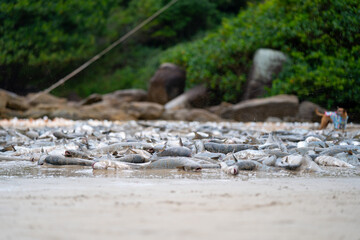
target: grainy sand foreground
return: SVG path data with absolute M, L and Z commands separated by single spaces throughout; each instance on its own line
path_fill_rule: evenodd
M 221 180 L 173 179 L 86 178 L 64 178 L 41 178 L 35 179 L 11 178 L 0 181 L 0 239 L 168 239 L 324 239 L 360 239 L 360 178 L 284 178 L 250 179 L 246 181 L 239 178 Z

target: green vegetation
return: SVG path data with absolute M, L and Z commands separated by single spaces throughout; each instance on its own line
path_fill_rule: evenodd
M 261 3 L 253 3 L 245 8 L 246 0 L 180 0 L 178 3 L 130 39 L 54 92 L 63 96 L 74 90 L 83 97 L 94 92 L 104 93 L 118 89 L 131 87 L 146 88 L 147 82 L 161 62 L 172 62 L 186 68 L 188 77 L 187 88 L 200 83 L 205 83 L 212 90 L 214 99 L 235 102 L 239 100 L 252 63 L 254 52 L 259 48 L 272 48 L 282 51 L 289 56 L 290 60 L 268 91 L 268 96 L 283 93 L 296 94 L 303 100 L 310 100 L 330 109 L 339 104 L 354 111 L 360 112 L 360 56 L 360 5 L 357 0 L 268 0 Z M 166 4 L 170 0 L 71 0 L 60 3 L 42 0 L 29 0 L 6 1 L 0 2 L 0 85 L 15 91 L 21 89 L 29 90 L 35 86 L 42 89 L 65 75 Z
M 337 105 L 348 106 L 359 113 L 360 87 L 360 3 L 355 0 L 340 1 L 336 0 L 305 0 L 301 1 L 293 0 L 270 0 L 260 4 L 250 6 L 235 18 L 225 20 L 219 30 L 197 41 L 176 46 L 162 55 L 162 61 L 170 61 L 185 67 L 190 85 L 206 82 L 222 100 L 235 102 L 240 98 L 242 88 L 249 72 L 253 55 L 258 48 L 271 48 L 280 50 L 287 54 L 291 59 L 280 76 L 274 81 L 272 88 L 268 91 L 270 95 L 284 93 L 295 94 L 299 96 L 301 100 L 310 100 L 332 109 Z
M 42 89 L 49 86 L 60 78 L 70 72 L 151 15 L 166 4 L 170 0 L 80 0 L 56 1 L 36 0 L 32 1 L 24 0 L 5 0 L 0 2 L 0 72 L 0 86 L 20 93 Z M 65 95 L 70 91 L 75 91 L 82 96 L 95 92 L 103 93 L 122 88 L 137 87 L 146 88 L 146 83 L 158 66 L 159 62 L 158 54 L 166 48 L 182 41 L 187 41 L 201 36 L 201 32 L 208 29 L 212 29 L 220 23 L 222 17 L 236 14 L 241 6 L 245 6 L 245 1 L 227 0 L 201 0 L 197 1 L 189 0 L 181 0 L 172 7 L 123 44 L 62 87 L 54 92 L 59 95 Z
M 31 88 L 31 85 L 41 84 L 41 87 L 48 85 L 45 81 L 50 82 L 63 75 L 63 71 L 68 71 L 77 65 L 95 51 L 97 43 L 100 40 L 95 36 L 100 36 L 104 34 L 104 27 L 113 1 L 93 0 L 95 1 L 83 0 L 55 1 L 40 0 L 34 1 L 23 0 L 13 1 L 0 1 L 0 63 L 2 74 L 0 80 L 6 86 L 18 88 Z

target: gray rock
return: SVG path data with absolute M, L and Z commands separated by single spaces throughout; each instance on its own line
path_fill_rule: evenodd
M 232 108 L 233 104 L 225 102 L 222 102 L 221 104 L 207 108 L 207 110 L 219 116 L 220 116 L 227 111 Z
M 102 95 L 95 93 L 93 94 L 92 94 L 86 98 L 82 101 L 81 100 L 80 105 L 89 105 L 99 102 L 101 102 L 103 99 Z
M 64 105 L 58 104 L 52 104 L 54 105 L 46 104 L 42 103 L 32 107 L 29 109 L 24 113 L 25 117 L 30 118 L 41 118 L 45 116 L 52 116 L 52 113 L 59 109 L 64 107 Z
M 215 122 L 222 121 L 220 117 L 204 109 L 180 109 L 176 110 L 167 110 L 163 113 L 162 118 L 166 120 L 190 121 L 197 121 L 202 122 L 213 121 L 217 121 Z
M 141 89 L 127 89 L 123 90 L 120 90 L 110 93 L 103 95 L 103 99 L 106 100 L 115 100 L 113 99 L 119 100 L 122 102 L 137 102 L 146 101 L 147 97 L 147 93 L 145 90 Z
M 315 109 L 318 109 L 320 112 L 324 112 L 325 110 L 325 109 L 314 103 L 307 101 L 303 101 L 299 106 L 299 110 L 296 117 L 298 121 L 316 122 L 320 122 L 321 118 L 315 114 Z
M 270 49 L 258 49 L 255 53 L 253 60 L 253 64 L 248 79 L 243 96 L 243 100 L 251 99 L 263 96 L 265 92 L 265 87 L 271 87 L 273 78 L 282 70 L 283 65 L 287 58 L 282 52 Z
M 57 109 L 51 112 L 49 115 L 50 118 L 61 118 L 77 120 L 81 119 L 81 114 L 78 108 L 70 106 L 64 106 L 62 107 Z
M 28 105 L 27 100 L 25 97 L 19 96 L 17 94 L 1 89 L 0 90 L 1 98 L 2 98 L 4 102 L 2 104 L 3 106 L 5 101 L 6 102 L 5 107 L 11 110 L 20 111 L 26 111 L 29 107 L 29 103 Z
M 91 105 L 84 106 L 79 108 L 79 110 L 81 114 L 81 119 L 91 119 L 106 120 L 104 119 L 116 121 L 117 120 L 121 121 L 130 120 L 135 120 L 136 118 L 126 113 L 125 110 L 113 106 L 106 101 L 100 101 L 102 102 L 95 103 Z
M 247 100 L 232 106 L 222 113 L 221 117 L 227 119 L 233 119 L 237 121 L 265 121 L 268 117 L 272 117 L 283 118 L 288 116 L 291 117 L 296 116 L 298 111 L 299 101 L 297 97 L 293 95 L 279 95 L 267 98 Z
M 165 109 L 171 109 L 192 108 L 190 107 L 200 108 L 206 106 L 208 96 L 206 87 L 203 85 L 199 85 L 189 90 L 182 94 L 165 104 Z
M 0 92 L 0 111 L 3 111 L 1 112 L 5 111 L 7 100 L 7 94 L 5 92 L 1 91 Z
M 125 113 L 136 118 L 137 119 L 147 120 L 158 119 L 162 116 L 164 110 L 163 106 L 157 103 L 149 102 L 132 102 L 122 106 Z
M 51 105 L 57 105 L 61 104 L 63 105 L 67 104 L 67 100 L 64 98 L 60 98 L 50 94 L 46 93 L 42 93 L 39 95 L 34 99 L 31 99 L 37 94 L 35 93 L 29 93 L 26 97 L 27 99 L 30 103 L 30 105 L 35 106 L 40 104 Z M 32 100 L 31 102 L 29 101 Z
M 150 80 L 148 92 L 148 101 L 164 104 L 178 96 L 184 92 L 186 77 L 186 72 L 179 67 L 171 63 L 163 63 L 160 67 L 155 74 Z
M 0 108 L 0 119 L 3 118 L 9 119 L 12 118 L 16 117 L 17 118 L 22 118 L 26 117 L 24 115 L 24 111 L 20 111 L 14 110 L 7 108 L 6 108 L 2 110 Z

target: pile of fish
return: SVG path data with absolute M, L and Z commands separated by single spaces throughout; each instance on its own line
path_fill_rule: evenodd
M 126 122 L 90 121 L 76 121 L 63 127 L 45 126 L 38 127 L 30 126 L 8 126 L 0 127 L 0 161 L 31 161 L 41 166 L 50 165 L 77 165 L 91 168 L 95 171 L 113 169 L 118 171 L 126 169 L 138 169 L 146 171 L 148 169 L 177 169 L 187 171 L 201 171 L 205 169 L 217 169 L 231 175 L 235 175 L 247 171 L 260 171 L 269 172 L 276 171 L 309 172 L 320 173 L 326 171 L 331 171 L 332 167 L 360 169 L 360 131 L 349 131 L 345 132 L 329 130 L 319 131 L 301 127 L 295 124 L 288 125 L 288 130 L 267 131 L 254 125 L 247 125 L 243 123 L 226 122 L 214 123 L 155 121 L 132 121 Z

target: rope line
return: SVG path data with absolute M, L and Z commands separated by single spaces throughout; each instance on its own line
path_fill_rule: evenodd
M 37 98 L 42 94 L 50 92 L 70 79 L 85 69 L 90 65 L 99 59 L 115 47 L 126 40 L 128 38 L 157 17 L 178 1 L 179 0 L 173 0 L 167 4 L 155 13 L 130 31 L 106 48 L 86 62 L 76 69 L 45 90 L 41 91 L 33 96 L 30 100 L 30 102 L 34 101 Z

